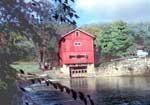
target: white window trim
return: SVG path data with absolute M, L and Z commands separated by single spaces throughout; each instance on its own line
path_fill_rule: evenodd
M 74 42 L 74 46 L 81 46 L 81 42 Z

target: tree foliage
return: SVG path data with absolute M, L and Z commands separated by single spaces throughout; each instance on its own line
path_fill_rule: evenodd
M 24 58 L 33 51 L 32 47 L 34 46 L 36 52 L 38 52 L 40 48 L 46 47 L 44 48 L 48 49 L 49 48 L 49 44 L 48 43 L 52 40 L 54 36 L 58 37 L 57 33 L 56 32 L 55 24 L 67 23 L 76 26 L 76 24 L 75 19 L 80 17 L 76 14 L 76 13 L 71 6 L 74 2 L 74 0 L 0 0 L 0 33 L 3 33 L 4 37 L 5 40 L 6 38 L 6 43 L 3 43 L 1 36 L 0 39 L 0 79 L 0 83 L 1 87 L 4 83 L 4 82 L 8 84 L 8 88 L 7 91 L 4 91 L 5 95 L 9 101 L 8 100 L 9 105 L 14 93 L 12 92 L 13 88 L 15 88 L 13 79 L 7 79 L 13 77 L 14 77 L 16 73 L 13 69 L 9 67 L 8 63 L 11 63 L 22 58 Z M 1 97 L 0 95 L 0 99 L 3 100 L 3 96 Z M 6 105 L 8 104 L 3 103 Z
M 136 24 L 131 24 L 130 27 L 132 28 L 133 32 L 133 36 L 135 39 L 137 45 L 141 45 L 144 46 L 143 50 L 147 51 L 150 55 L 150 23 L 138 23 Z
M 40 40 L 44 38 L 41 36 L 45 35 L 43 33 L 44 29 L 42 30 L 44 27 L 45 23 L 52 22 L 54 21 L 59 23 L 63 23 L 67 22 L 75 25 L 76 23 L 74 19 L 77 18 L 78 18 L 78 16 L 74 10 L 70 7 L 69 2 L 70 4 L 69 0 L 54 0 L 56 1 L 50 0 L 52 1 L 46 0 L 41 0 L 37 1 L 33 0 L 26 2 L 28 1 L 22 0 L 1 0 L 0 3 L 0 16 L 1 18 L 0 23 L 2 24 L 6 23 L 9 28 L 20 32 L 28 38 L 32 38 L 33 42 L 37 43 L 40 45 L 41 45 L 43 41 Z M 75 2 L 72 0 L 71 0 L 71 1 Z M 52 29 L 53 28 L 49 29 L 52 30 Z M 4 31 L 3 28 L 2 30 Z
M 99 53 L 103 54 L 101 55 L 104 56 L 116 56 L 120 57 L 123 56 L 127 56 L 129 54 L 133 54 L 135 50 L 133 46 L 134 46 L 134 40 L 132 30 L 128 25 L 128 24 L 122 21 L 116 21 L 118 22 L 114 22 L 111 24 L 92 24 L 85 26 L 82 27 L 83 29 L 92 34 L 96 37 L 95 43 L 97 47 L 99 47 L 101 49 Z
M 37 53 L 39 52 L 39 49 L 48 49 L 49 43 L 50 42 L 52 38 L 56 37 L 56 39 L 59 37 L 57 33 L 56 33 L 57 28 L 55 28 L 55 24 L 66 23 L 76 26 L 75 18 L 79 18 L 79 17 L 70 5 L 74 4 L 74 0 L 37 0 L 39 1 L 33 0 L 1 0 L 0 3 L 0 19 L 1 17 L 0 24 L 0 28 L 1 32 L 3 32 L 7 38 L 7 39 L 10 38 L 9 41 L 11 40 L 14 43 L 20 39 L 17 39 L 21 36 L 25 36 L 28 40 L 32 41 Z M 17 49 L 13 46 L 10 45 L 12 49 L 13 49 L 17 50 L 19 48 L 17 45 Z M 24 48 L 26 49 L 25 45 Z
M 109 55 L 122 57 L 120 56 L 126 56 L 132 53 L 127 51 L 131 51 L 131 47 L 134 45 L 134 41 L 133 37 L 129 36 L 130 31 L 127 26 L 126 23 L 125 23 L 121 21 L 118 22 L 116 22 L 110 25 L 110 27 L 108 27 L 104 28 L 104 29 L 100 35 L 98 39 L 99 39 L 99 44 L 101 48 L 101 51 L 102 55 Z

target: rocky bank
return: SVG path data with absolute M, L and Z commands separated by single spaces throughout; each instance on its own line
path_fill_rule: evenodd
M 97 68 L 96 69 L 96 77 L 103 76 L 150 76 L 150 58 L 129 58 L 131 59 L 126 59 L 119 61 L 113 61 L 108 63 L 102 64 Z

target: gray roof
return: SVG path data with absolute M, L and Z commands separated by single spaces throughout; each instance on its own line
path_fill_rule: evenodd
M 93 35 L 82 30 L 78 28 L 77 28 L 73 30 L 68 32 L 68 33 L 65 34 L 61 36 L 61 38 L 66 36 L 75 31 L 78 30 L 84 33 L 93 38 L 95 38 L 95 36 L 93 36 Z

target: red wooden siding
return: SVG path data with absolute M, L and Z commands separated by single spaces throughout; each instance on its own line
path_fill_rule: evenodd
M 78 29 L 75 30 L 67 34 L 63 37 L 61 39 L 59 43 L 59 59 L 60 57 L 59 61 L 61 65 L 66 64 L 78 64 L 83 63 L 94 64 L 94 37 Z M 76 32 L 78 32 L 78 36 L 76 36 Z

